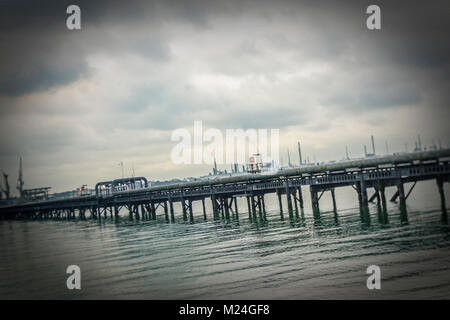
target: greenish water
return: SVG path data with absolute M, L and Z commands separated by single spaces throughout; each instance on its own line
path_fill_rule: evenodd
M 331 211 L 331 200 L 326 193 L 320 201 L 321 217 L 312 215 L 308 190 L 304 190 L 305 210 L 292 219 L 285 212 L 283 221 L 280 217 L 277 200 L 274 196 L 266 196 L 267 216 L 265 221 L 249 221 L 246 202 L 239 200 L 239 218 L 213 221 L 211 213 L 205 222 L 199 204 L 194 204 L 195 216 L 193 222 L 184 222 L 177 205 L 176 223 L 166 223 L 163 212 L 159 212 L 157 221 L 129 221 L 125 212 L 119 222 L 111 219 L 15 221 L 0 221 L 0 299 L 28 298 L 35 299 L 256 299 L 361 299 L 421 298 L 432 299 L 450 298 L 450 227 L 441 209 L 436 185 L 432 182 L 422 182 L 417 185 L 407 202 L 407 213 L 402 213 L 396 203 L 389 203 L 387 215 L 380 215 L 377 205 L 370 205 L 368 215 L 361 214 L 357 204 L 356 194 L 351 188 L 336 189 L 338 212 Z M 366 267 L 374 264 L 381 267 L 381 290 L 368 290 L 366 286 Z M 65 268 L 74 264 L 81 268 L 81 290 L 67 290 Z M 445 194 L 450 198 L 447 184 Z

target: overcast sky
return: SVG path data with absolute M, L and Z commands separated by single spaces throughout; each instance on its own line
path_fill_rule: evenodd
M 202 120 L 204 126 L 224 130 L 228 128 L 280 128 L 281 145 L 280 156 L 287 162 L 286 149 L 290 148 L 292 162 L 297 162 L 296 143 L 301 140 L 304 155 L 319 161 L 342 159 L 347 145 L 351 156 L 362 156 L 364 144 L 370 145 L 370 134 L 375 136 L 377 152 L 384 153 L 387 139 L 390 151 L 403 151 L 407 142 L 410 151 L 419 132 L 425 145 L 440 139 L 443 146 L 449 146 L 450 12 L 448 1 L 373 1 L 183 1 L 2 1 L 0 8 L 0 170 L 9 173 L 11 186 L 15 188 L 19 157 L 23 156 L 25 187 L 51 186 L 53 191 L 69 190 L 87 183 L 91 188 L 98 181 L 121 177 L 120 160 L 124 163 L 125 175 L 131 176 L 132 163 L 136 174 L 154 180 L 207 174 L 211 168 L 200 165 L 174 165 L 169 156 L 175 143 L 170 140 L 171 133 L 178 128 L 191 129 L 195 120 Z M 70 31 L 66 28 L 66 9 L 69 4 L 79 4 L 82 15 L 82 30 Z M 377 3 L 381 9 L 381 30 L 370 31 L 366 27 L 366 7 Z

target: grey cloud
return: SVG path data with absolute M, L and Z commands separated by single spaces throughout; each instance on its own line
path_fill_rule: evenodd
M 398 136 L 409 133 L 417 115 L 422 119 L 413 129 L 448 134 L 448 104 L 450 97 L 447 88 L 450 74 L 449 1 L 424 2 L 396 1 L 377 1 L 382 9 L 382 31 L 368 31 L 365 26 L 365 8 L 371 3 L 364 1 L 217 1 L 76 1 L 82 7 L 82 31 L 72 32 L 65 29 L 65 10 L 70 1 L 3 1 L 0 13 L 0 89 L 1 164 L 24 149 L 34 156 L 36 168 L 49 165 L 47 154 L 52 154 L 51 163 L 69 162 L 76 168 L 76 159 L 96 161 L 100 158 L 116 159 L 125 154 L 156 162 L 166 158 L 171 130 L 181 127 L 190 128 L 195 120 L 204 120 L 204 125 L 220 128 L 276 128 L 297 130 L 334 139 L 344 133 L 334 127 L 333 119 L 352 118 L 365 128 L 387 128 Z M 403 110 L 412 117 L 392 126 L 392 115 Z M 369 115 L 381 110 L 384 116 L 375 122 Z M 337 147 L 321 139 L 322 149 Z M 114 171 L 102 168 L 102 176 Z
M 380 110 L 388 108 L 403 106 L 413 106 L 419 104 L 422 98 L 419 89 L 410 86 L 400 85 L 391 83 L 387 83 L 383 86 L 373 87 L 369 84 L 364 82 L 353 92 L 337 93 L 330 97 L 321 100 L 321 104 L 329 107 L 333 107 L 350 112 L 369 110 Z
M 5 94 L 9 96 L 18 96 L 37 91 L 47 90 L 56 86 L 68 84 L 79 79 L 80 77 L 89 75 L 90 71 L 86 63 L 83 61 L 77 60 L 79 61 L 71 61 L 64 65 L 40 64 L 32 65 L 24 60 L 24 64 L 28 67 L 14 71 L 14 69 L 4 73 L 0 80 L 0 94 Z

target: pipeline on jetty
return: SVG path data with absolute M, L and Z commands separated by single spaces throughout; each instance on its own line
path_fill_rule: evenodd
M 450 149 L 429 151 L 416 152 L 346 161 L 306 167 L 291 168 L 268 174 L 249 174 L 204 181 L 195 181 L 161 186 L 147 187 L 147 179 L 140 177 L 120 179 L 122 181 L 138 181 L 144 186 L 140 189 L 124 191 L 114 191 L 106 194 L 101 192 L 101 186 L 114 185 L 117 181 L 100 182 L 96 186 L 96 194 L 62 199 L 54 199 L 19 203 L 0 207 L 0 219 L 14 219 L 56 217 L 76 218 L 77 213 L 80 218 L 89 213 L 92 217 L 111 216 L 118 216 L 121 209 L 126 208 L 131 216 L 156 219 L 156 210 L 162 206 L 166 221 L 175 221 L 174 202 L 180 202 L 184 220 L 193 219 L 192 202 L 201 200 L 204 218 L 207 218 L 205 203 L 207 199 L 211 200 L 214 217 L 229 218 L 230 213 L 238 215 L 237 197 L 245 197 L 247 201 L 247 210 L 250 219 L 265 216 L 265 208 L 264 195 L 274 192 L 278 197 L 281 217 L 283 216 L 282 195 L 286 197 L 289 216 L 304 206 L 303 189 L 309 187 L 313 210 L 318 211 L 320 198 L 327 191 L 331 192 L 334 210 L 336 211 L 335 188 L 347 186 L 353 187 L 358 195 L 360 207 L 364 209 L 371 202 L 375 200 L 386 211 L 386 203 L 385 188 L 395 187 L 396 191 L 391 201 L 399 200 L 401 208 L 406 206 L 406 201 L 417 182 L 436 179 L 442 210 L 446 213 L 444 182 L 450 182 Z M 406 192 L 403 185 L 412 181 L 412 187 Z M 373 194 L 369 197 L 367 192 L 373 188 Z

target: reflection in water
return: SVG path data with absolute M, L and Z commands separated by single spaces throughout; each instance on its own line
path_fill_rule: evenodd
M 345 209 L 334 210 L 326 207 L 313 211 L 309 207 L 294 209 L 292 214 L 280 212 L 277 198 L 266 197 L 261 216 L 258 211 L 248 214 L 246 201 L 239 204 L 239 214 L 233 207 L 228 217 L 220 212 L 216 215 L 209 211 L 205 220 L 201 209 L 194 210 L 194 214 L 185 221 L 178 211 L 175 223 L 168 222 L 164 212 L 158 212 L 156 222 L 147 216 L 135 217 L 123 212 L 120 217 L 103 217 L 70 220 L 60 219 L 28 221 L 0 221 L 0 298 L 137 298 L 160 299 L 272 299 L 321 298 L 450 298 L 450 228 L 438 202 L 434 207 L 419 208 L 408 204 L 408 213 L 396 204 L 390 204 L 386 211 L 378 203 L 362 208 L 349 206 Z M 382 290 L 375 295 L 366 288 L 366 267 L 372 264 L 379 265 L 384 273 Z M 82 290 L 75 292 L 67 290 L 65 268 L 70 264 L 78 264 L 82 271 Z M 338 208 L 345 208 L 341 202 Z
M 448 224 L 448 217 L 447 210 L 442 210 L 441 219 L 441 220 L 444 224 Z
M 318 227 L 322 225 L 321 214 L 320 209 L 318 207 L 314 207 L 312 210 L 314 222 L 314 226 L 317 227 Z
M 400 205 L 400 217 L 402 224 L 407 225 L 408 223 L 408 215 L 406 205 Z
M 360 211 L 361 227 L 364 229 L 366 229 L 370 227 L 371 222 L 369 208 L 368 206 L 360 206 Z
M 380 224 L 381 225 L 388 225 L 389 223 L 388 214 L 386 209 L 382 207 L 378 202 L 377 204 L 378 221 Z
M 333 210 L 334 218 L 335 226 L 339 226 L 339 219 L 338 215 L 337 210 Z

